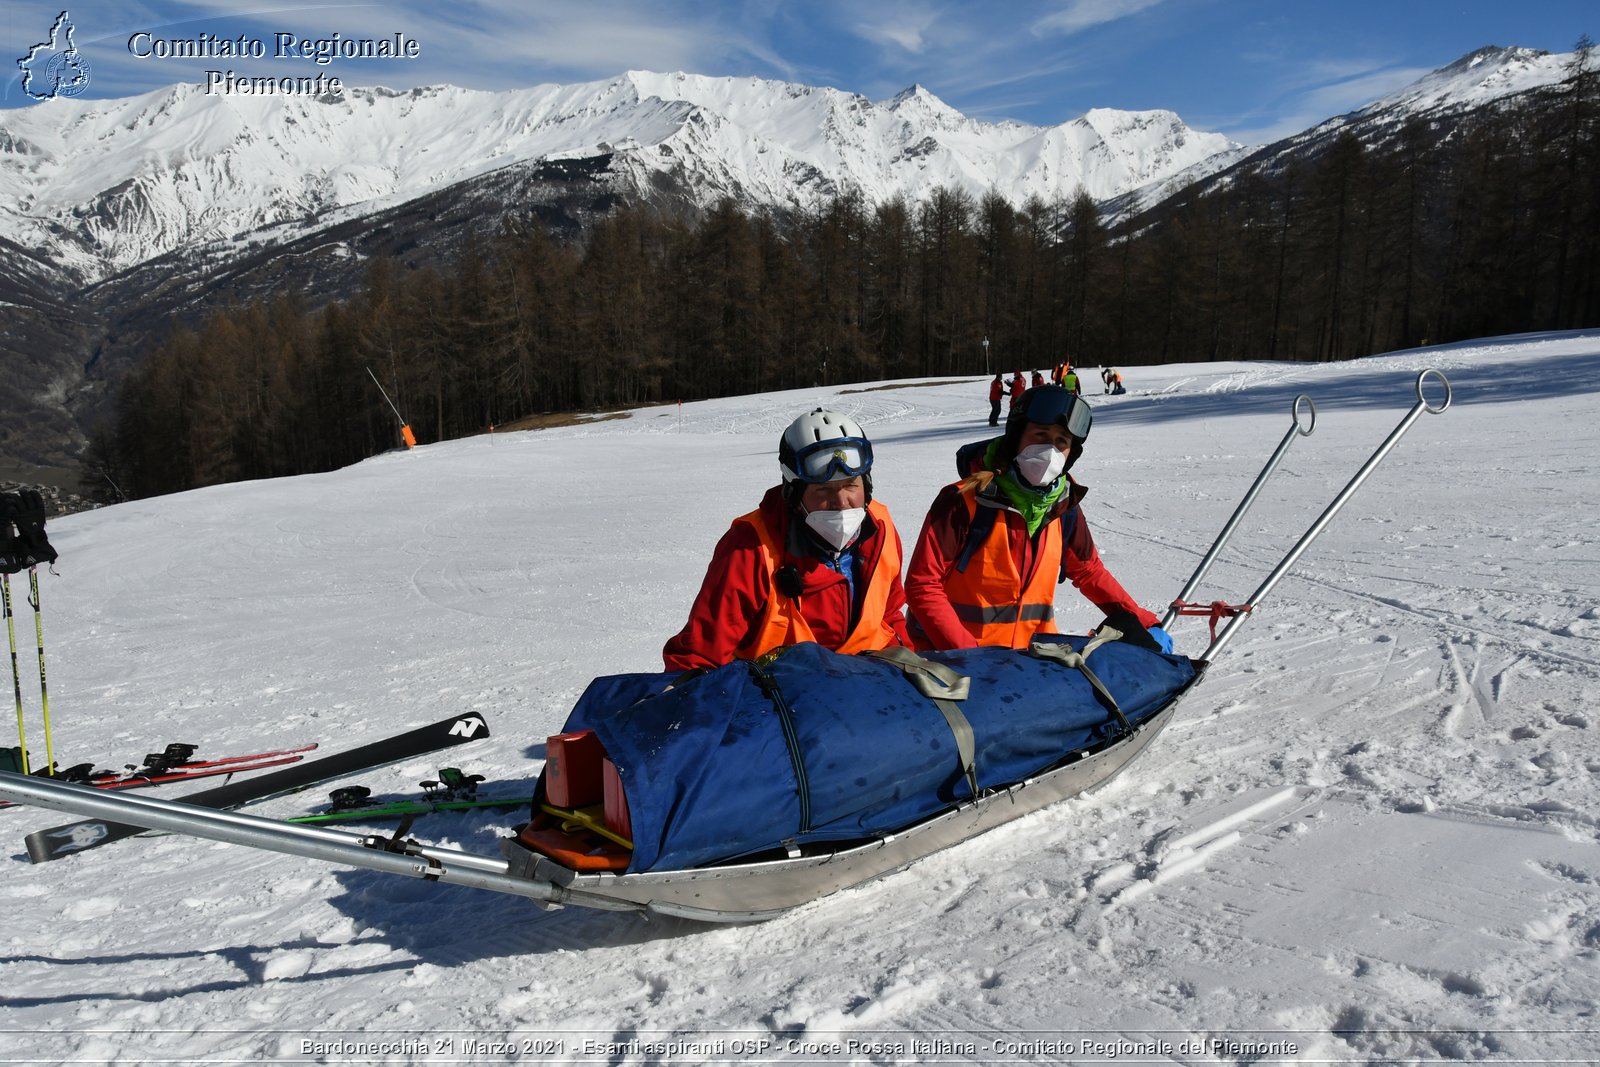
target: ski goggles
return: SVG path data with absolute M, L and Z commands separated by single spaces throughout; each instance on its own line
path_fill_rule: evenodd
M 817 484 L 864 475 L 871 469 L 873 457 L 872 446 L 865 438 L 849 437 L 814 443 L 799 450 L 795 456 L 795 472 L 800 481 Z
M 1026 422 L 1062 426 L 1075 438 L 1081 440 L 1086 439 L 1090 431 L 1093 417 L 1090 405 L 1079 396 L 1064 388 L 1056 386 L 1043 386 L 1033 389 L 1023 416 Z

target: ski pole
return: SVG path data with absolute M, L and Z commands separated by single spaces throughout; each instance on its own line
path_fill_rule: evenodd
M 403 832 L 387 837 L 262 818 L 245 813 L 132 795 L 114 795 L 88 787 L 0 772 L 0 796 L 14 801 L 79 814 L 116 826 L 128 819 L 134 825 L 436 882 L 464 885 L 523 897 L 550 904 L 570 903 L 609 910 L 634 910 L 638 905 L 511 874 L 509 860 L 402 840 Z
M 1174 600 L 1160 624 L 1163 629 L 1170 627 L 1179 614 L 1179 608 L 1188 598 L 1204 577 L 1269 478 L 1297 436 L 1310 436 L 1314 431 L 1316 409 L 1310 396 L 1302 393 L 1296 397 L 1291 409 L 1292 425 L 1190 578 Z M 1303 401 L 1309 412 L 1309 418 L 1302 427 L 1300 407 Z
M 1444 412 L 1451 404 L 1452 390 L 1448 377 L 1436 369 L 1430 368 L 1418 374 L 1416 382 L 1417 402 L 1345 487 L 1250 597 L 1245 606 L 1246 611 L 1253 609 L 1287 573 L 1303 553 L 1397 443 L 1401 437 L 1424 412 L 1436 414 Z M 1209 662 L 1222 649 L 1245 618 L 1245 614 L 1236 614 L 1213 640 L 1201 658 Z M 1437 406 L 1430 404 L 1423 393 L 1423 383 L 1431 375 L 1437 377 L 1444 387 L 1444 400 Z
M 0 594 L 3 594 L 3 606 L 9 641 L 11 664 L 13 674 L 16 712 L 20 750 L 20 762 L 23 775 L 31 773 L 28 758 L 19 669 L 18 665 L 9 573 L 0 575 Z
M 47 774 L 54 775 L 55 771 L 45 664 L 44 644 L 42 630 L 42 614 L 37 573 L 37 567 L 29 567 L 30 585 L 30 603 L 33 608 L 35 616 L 42 715 L 47 758 Z

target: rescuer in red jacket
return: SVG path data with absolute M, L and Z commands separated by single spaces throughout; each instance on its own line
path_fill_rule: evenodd
M 756 510 L 736 519 L 718 543 L 685 627 L 665 644 L 663 658 L 667 671 L 717 667 L 737 659 L 752 659 L 776 648 L 811 640 L 838 652 L 852 653 L 910 644 L 905 629 L 905 592 L 901 581 L 902 543 L 886 507 L 871 499 L 872 446 L 858 424 L 847 416 L 819 408 L 796 419 L 783 433 L 778 451 L 783 483 L 768 490 Z
M 1165 652 L 1173 647 L 1156 616 L 1136 603 L 1101 561 L 1079 505 L 1087 491 L 1066 473 L 1081 453 L 1093 419 L 1088 403 L 1060 385 L 1047 385 L 1027 390 L 1008 419 L 1004 436 L 973 444 L 973 473 L 940 491 L 926 518 L 905 581 L 911 614 L 909 633 L 917 650 L 994 646 L 1027 647 L 1034 633 L 1056 633 L 1053 604 L 1056 584 L 1068 580 L 1108 616 L 1133 617 Z

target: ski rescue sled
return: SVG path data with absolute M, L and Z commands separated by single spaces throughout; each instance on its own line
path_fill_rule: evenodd
M 1452 399 L 1445 375 L 1429 369 L 1416 380 L 1417 404 L 1245 603 L 1200 605 L 1187 600 L 1296 436 L 1311 435 L 1316 409 L 1304 394 L 1293 402 L 1292 426 L 1162 622 L 1190 613 L 1210 616 L 1213 640 L 1200 658 L 1166 655 L 1128 642 L 1108 623 L 1092 638 L 1041 635 L 1028 650 L 986 648 L 920 655 L 901 650 L 847 657 L 808 643 L 690 677 L 641 673 L 596 679 L 551 745 L 530 821 L 503 842 L 500 858 L 427 845 L 407 838 L 407 824 L 391 836 L 360 834 L 135 796 L 113 796 L 68 784 L 0 772 L 0 798 L 403 875 L 523 896 L 547 907 L 569 905 L 734 923 L 767 919 L 841 889 L 873 879 L 1063 799 L 1091 790 L 1124 770 L 1159 734 L 1235 632 L 1422 413 L 1441 413 Z M 1444 385 L 1443 403 L 1429 404 L 1422 385 L 1432 375 Z

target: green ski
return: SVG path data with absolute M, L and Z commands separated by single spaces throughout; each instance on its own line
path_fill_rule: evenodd
M 290 818 L 289 822 L 312 824 L 410 819 L 430 813 L 476 809 L 506 809 L 530 806 L 532 793 L 515 796 L 479 797 L 476 789 L 483 780 L 483 775 L 465 775 L 459 768 L 440 768 L 438 779 L 420 782 L 425 794 L 420 798 L 393 800 L 372 800 L 370 788 L 358 785 L 340 788 L 329 793 L 332 804 L 328 811 Z

